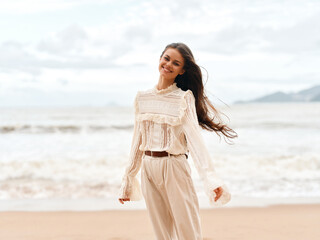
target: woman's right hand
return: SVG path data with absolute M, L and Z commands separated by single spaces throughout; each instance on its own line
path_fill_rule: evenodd
M 130 201 L 130 198 L 119 198 L 120 203 L 123 204 L 124 204 L 125 201 Z

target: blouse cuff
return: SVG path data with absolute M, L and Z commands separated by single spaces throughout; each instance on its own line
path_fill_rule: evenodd
M 121 187 L 119 193 L 119 198 L 129 198 L 131 202 L 132 201 L 138 201 L 142 199 L 141 189 L 140 184 L 137 178 L 136 177 L 126 176 L 123 179 Z
M 209 180 L 205 181 L 205 191 L 207 195 L 209 198 L 209 202 L 211 206 L 221 206 L 227 204 L 231 199 L 231 195 L 227 187 L 223 182 L 221 179 L 216 176 L 215 177 L 210 179 L 210 182 Z M 214 190 L 219 187 L 221 187 L 223 191 L 221 196 L 220 197 L 216 202 L 215 200 L 216 194 L 214 191 Z

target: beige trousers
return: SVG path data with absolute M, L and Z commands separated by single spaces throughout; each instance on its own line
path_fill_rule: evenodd
M 141 187 L 142 191 L 157 240 L 202 240 L 201 226 L 199 212 L 199 206 L 198 199 L 196 194 L 191 176 L 191 169 L 185 155 L 162 157 L 152 157 L 147 155 L 143 155 L 141 170 Z

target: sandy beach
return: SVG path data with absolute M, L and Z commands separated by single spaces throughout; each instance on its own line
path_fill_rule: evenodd
M 129 240 L 133 239 L 146 240 L 155 239 L 153 232 L 151 223 L 148 217 L 146 210 L 112 210 L 108 211 L 80 211 L 76 212 L 72 211 L 54 212 L 0 212 L 0 240 L 59 240 L 104 240 L 108 239 L 119 240 Z M 266 207 L 250 207 L 228 208 L 201 209 L 201 217 L 204 240 L 229 240 L 233 239 L 242 240 L 315 240 L 320 239 L 320 204 L 310 204 L 306 205 L 277 205 Z

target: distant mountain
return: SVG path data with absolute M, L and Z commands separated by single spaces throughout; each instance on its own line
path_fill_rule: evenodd
M 234 103 L 240 103 L 261 102 L 316 102 L 320 101 L 320 85 L 319 85 L 303 90 L 295 93 L 285 93 L 280 91 L 264 96 L 252 100 L 246 101 L 237 101 Z

